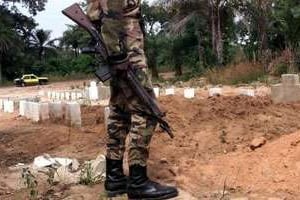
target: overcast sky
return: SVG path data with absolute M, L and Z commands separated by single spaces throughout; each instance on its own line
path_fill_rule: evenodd
M 40 12 L 34 17 L 36 21 L 39 25 L 39 28 L 52 31 L 51 36 L 53 38 L 61 37 L 63 32 L 67 29 L 66 24 L 73 24 L 71 20 L 70 20 L 61 13 L 62 10 L 67 7 L 77 2 L 81 2 L 83 0 L 48 0 L 45 11 L 41 12 Z M 27 15 L 29 14 L 23 10 L 25 9 L 21 9 L 21 11 Z M 148 0 L 148 2 L 151 2 L 155 0 L 153 0 Z

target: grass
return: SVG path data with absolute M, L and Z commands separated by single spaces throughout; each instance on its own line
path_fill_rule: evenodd
M 213 84 L 227 84 L 232 85 L 244 83 L 250 83 L 254 81 L 263 80 L 266 74 L 263 67 L 264 66 L 259 63 L 255 63 L 247 62 L 246 63 L 242 63 L 235 65 L 231 65 L 221 68 L 218 69 L 216 68 L 208 70 L 204 75 L 204 77 L 207 77 L 208 81 Z
M 28 168 L 26 168 L 22 170 L 22 175 L 21 175 L 23 182 L 29 193 L 29 198 L 30 200 L 34 200 L 38 199 L 38 191 L 37 186 L 38 188 L 38 183 L 35 177 L 30 171 Z

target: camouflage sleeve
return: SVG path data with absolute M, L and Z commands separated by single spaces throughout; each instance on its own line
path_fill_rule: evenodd
M 92 21 L 96 21 L 100 19 L 100 15 L 102 11 L 101 5 L 100 1 L 102 0 L 87 0 L 87 15 L 90 19 Z

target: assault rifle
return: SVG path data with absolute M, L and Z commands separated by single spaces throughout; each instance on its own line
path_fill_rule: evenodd
M 87 31 L 92 37 L 95 40 L 96 44 L 92 52 L 99 54 L 104 62 L 107 64 L 99 67 L 95 74 L 103 83 L 111 78 L 111 70 L 113 66 L 111 68 L 108 60 L 109 56 L 107 48 L 101 35 L 94 26 L 85 14 L 77 3 L 76 3 L 61 12 L 68 17 Z M 140 111 L 154 118 L 159 124 L 162 129 L 168 133 L 171 138 L 175 137 L 174 136 L 170 127 L 168 123 L 164 120 L 165 114 L 159 108 L 156 102 L 148 93 L 134 74 L 134 70 L 131 66 L 129 62 L 126 62 L 121 64 L 126 71 L 126 75 L 127 81 L 129 85 L 135 93 L 140 99 L 147 108 L 149 109 L 150 113 L 146 113 L 145 111 Z

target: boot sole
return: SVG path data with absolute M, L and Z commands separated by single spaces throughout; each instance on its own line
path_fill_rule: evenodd
M 178 193 L 170 193 L 172 194 L 168 194 L 160 197 L 144 198 L 132 198 L 128 197 L 128 200 L 164 200 L 177 197 L 178 195 Z
M 124 189 L 124 190 L 110 191 L 106 191 L 107 197 L 111 198 L 114 197 L 120 196 L 126 194 L 127 192 L 128 191 Z

